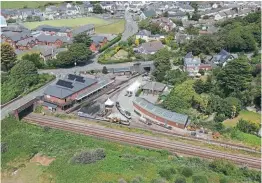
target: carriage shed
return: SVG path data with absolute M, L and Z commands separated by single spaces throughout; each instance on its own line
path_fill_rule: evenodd
M 183 129 L 189 124 L 189 118 L 187 115 L 181 114 L 167 110 L 155 105 L 143 98 L 137 97 L 133 102 L 135 112 L 144 118 L 154 123 L 158 123 L 175 127 Z

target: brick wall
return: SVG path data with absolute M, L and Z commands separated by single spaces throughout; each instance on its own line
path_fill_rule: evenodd
M 151 113 L 135 104 L 134 102 L 133 104 L 134 106 L 137 111 L 144 115 L 145 115 L 145 117 L 147 116 L 161 123 L 164 123 L 164 125 L 166 121 L 168 125 L 171 126 L 180 128 L 184 129 L 184 125 L 182 124 L 177 123 L 167 120 L 156 115 Z

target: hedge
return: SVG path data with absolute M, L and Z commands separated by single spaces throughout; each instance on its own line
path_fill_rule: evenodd
M 105 45 L 99 49 L 100 54 L 102 52 L 114 44 L 121 40 L 122 36 L 122 34 L 119 34 L 119 35 Z
M 130 59 L 126 59 L 112 60 L 104 60 L 100 59 L 102 60 L 98 60 L 98 63 L 105 64 L 112 64 L 119 63 L 132 62 L 132 60 Z

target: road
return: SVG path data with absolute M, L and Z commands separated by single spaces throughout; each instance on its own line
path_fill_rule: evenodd
M 129 37 L 133 35 L 138 32 L 138 27 L 137 23 L 133 20 L 132 14 L 128 11 L 128 8 L 125 12 L 125 21 L 126 19 L 125 29 L 124 33 L 122 35 L 122 39 L 120 40 L 125 41 L 129 38 L 127 37 Z

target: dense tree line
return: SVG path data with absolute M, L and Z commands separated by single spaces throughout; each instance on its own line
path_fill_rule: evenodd
M 232 19 L 227 20 L 222 22 L 217 25 L 219 29 L 218 33 L 211 35 L 204 35 L 200 36 L 186 44 L 185 49 L 187 52 L 192 51 L 194 55 L 199 55 L 200 53 L 209 54 L 218 52 L 222 48 L 228 51 L 233 52 L 243 52 L 256 51 L 257 47 L 261 47 L 261 14 L 258 12 L 252 13 L 243 18 L 239 17 Z

